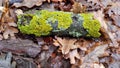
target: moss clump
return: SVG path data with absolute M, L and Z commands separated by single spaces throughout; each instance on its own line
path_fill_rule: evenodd
M 70 26 L 72 23 L 71 13 L 59 11 L 52 11 L 52 12 L 45 10 L 41 10 L 43 11 L 40 11 L 39 17 L 45 19 L 50 23 L 48 24 L 52 23 L 55 24 L 53 23 L 58 22 L 58 29 L 61 30 L 67 29 L 69 26 L 70 28 Z M 39 13 L 39 12 L 38 11 L 38 13 Z
M 48 35 L 52 29 L 52 27 L 48 24 L 46 24 L 46 20 L 42 19 L 41 19 L 37 16 L 33 16 L 31 20 L 29 21 L 31 22 L 27 22 L 30 24 L 20 25 L 19 23 L 19 26 L 18 26 L 21 32 L 27 34 L 33 34 L 37 36 L 46 35 Z M 27 20 L 23 21 L 26 22 L 26 21 Z
M 56 30 L 52 27 L 55 26 L 57 26 L 57 30 L 66 30 L 69 26 L 70 28 L 70 26 L 72 23 L 71 13 L 65 12 L 64 12 L 60 11 L 62 12 L 54 11 L 40 10 L 42 11 L 37 11 L 34 13 L 30 15 L 29 16 L 29 12 L 28 14 L 19 15 L 18 18 L 18 27 L 22 33 L 29 34 L 33 34 L 37 36 L 45 36 L 50 34 L 52 30 L 53 31 Z M 57 23 L 55 22 L 59 23 L 56 25 L 50 25 L 55 23 Z
M 88 32 L 88 35 L 86 36 L 99 37 L 101 36 L 99 35 L 101 35 L 99 31 L 100 31 L 100 24 L 98 20 L 94 20 L 93 17 L 93 15 L 91 14 L 81 14 L 81 17 L 82 15 L 84 19 L 83 26 Z

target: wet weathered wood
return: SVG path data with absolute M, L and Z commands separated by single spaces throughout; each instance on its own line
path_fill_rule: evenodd
M 5 52 L 12 52 L 13 54 L 20 55 L 27 55 L 31 57 L 36 57 L 40 52 L 41 51 L 40 46 L 39 46 L 31 41 L 29 40 L 25 40 L 18 39 L 14 40 L 4 40 L 0 41 L 0 51 Z

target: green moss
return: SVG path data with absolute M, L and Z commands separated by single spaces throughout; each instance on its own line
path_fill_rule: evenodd
M 37 16 L 33 16 L 33 17 L 30 21 L 30 23 L 25 25 L 20 25 L 19 23 L 19 26 L 18 26 L 21 32 L 27 34 L 33 34 L 37 36 L 46 35 L 48 35 L 52 29 L 52 27 L 48 24 L 47 24 L 45 19 L 41 19 Z
M 70 28 L 71 23 L 72 25 L 71 13 L 65 12 L 64 12 L 60 11 L 62 12 L 54 11 L 40 10 L 42 11 L 37 11 L 34 13 L 30 15 L 29 13 L 21 15 L 18 16 L 18 27 L 22 33 L 29 34 L 33 34 L 37 36 L 42 36 L 49 35 L 52 30 L 54 30 L 51 24 L 53 24 L 57 22 L 58 23 L 57 28 L 59 30 L 66 30 L 69 26 Z
M 52 22 L 53 23 L 58 22 L 58 29 L 61 29 L 59 30 L 64 29 L 62 30 L 66 29 L 72 24 L 71 13 L 59 11 L 53 11 L 51 12 L 46 10 L 42 10 L 41 12 L 40 10 L 40 18 L 46 19 L 48 22 Z
M 88 35 L 86 36 L 99 37 L 101 36 L 99 35 L 101 35 L 99 31 L 100 31 L 100 24 L 98 20 L 94 20 L 93 17 L 93 15 L 91 14 L 81 14 L 81 17 L 82 15 L 84 19 L 83 26 L 88 32 Z
M 80 15 L 86 20 L 87 19 L 88 20 L 92 20 L 93 18 L 93 14 L 89 13 L 81 13 Z

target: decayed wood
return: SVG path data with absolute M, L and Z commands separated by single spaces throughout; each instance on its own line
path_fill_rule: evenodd
M 26 40 L 16 39 L 17 40 L 13 40 L 7 41 L 9 40 L 4 40 L 0 41 L 0 51 L 5 52 L 12 52 L 13 54 L 20 55 L 27 55 L 31 57 L 35 57 L 39 54 L 41 50 L 39 46 L 31 41 L 30 40 Z

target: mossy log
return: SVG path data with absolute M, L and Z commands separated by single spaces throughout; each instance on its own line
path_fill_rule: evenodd
M 100 29 L 100 24 L 98 20 L 94 19 L 92 14 L 88 13 L 75 14 L 71 12 L 55 11 L 39 10 L 40 11 L 28 12 L 21 15 L 18 15 L 18 27 L 22 33 L 29 34 L 34 34 L 36 36 L 46 36 L 51 35 L 66 36 L 81 37 L 79 36 L 92 37 L 100 37 L 100 35 L 101 35 L 99 31 Z

